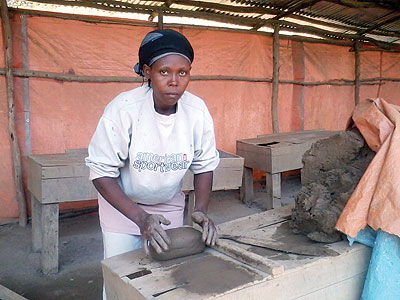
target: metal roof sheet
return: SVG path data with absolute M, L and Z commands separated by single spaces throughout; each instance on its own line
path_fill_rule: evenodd
M 324 39 L 353 41 L 358 39 L 369 43 L 384 42 L 381 46 L 388 48 L 400 45 L 400 0 L 382 0 L 378 1 L 366 0 L 240 0 L 205 0 L 201 1 L 185 0 L 146 1 L 138 0 L 101 0 L 97 1 L 83 0 L 35 0 L 27 1 L 7 0 L 10 6 L 18 7 L 15 3 L 34 2 L 38 5 L 52 4 L 57 5 L 88 7 L 105 10 L 132 13 L 142 13 L 154 16 L 161 13 L 165 16 L 175 16 L 195 18 L 244 26 L 254 31 L 258 30 L 263 31 L 267 29 L 271 30 L 274 26 L 279 25 L 281 29 L 298 34 L 314 35 Z

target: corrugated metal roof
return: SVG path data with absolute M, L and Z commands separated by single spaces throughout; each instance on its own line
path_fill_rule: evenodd
M 184 0 L 147 1 L 135 0 L 101 0 L 97 1 L 83 0 L 49 0 L 39 1 L 33 0 L 33 2 L 44 4 L 55 4 L 69 6 L 77 6 L 131 13 L 142 13 L 154 16 L 161 13 L 165 16 L 189 17 L 244 26 L 249 29 L 264 31 L 278 25 L 283 30 L 299 34 L 303 33 L 316 36 L 323 39 L 352 41 L 357 39 L 386 48 L 400 45 L 400 0 L 382 0 L 378 1 L 366 0 L 357 1 L 353 0 L 206 0 L 202 1 Z M 11 6 L 16 2 L 30 2 L 28 1 L 16 1 L 8 0 Z

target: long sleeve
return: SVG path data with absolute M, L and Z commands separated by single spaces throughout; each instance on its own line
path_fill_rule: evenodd
M 194 174 L 204 173 L 205 172 L 212 171 L 218 166 L 219 162 L 219 154 L 216 148 L 215 136 L 214 131 L 213 120 L 206 107 L 203 113 L 204 117 L 202 126 L 199 125 L 200 129 L 195 138 L 195 144 L 194 155 L 192 163 L 190 167 Z
M 100 177 L 112 177 L 117 178 L 120 174 L 120 168 L 124 167 L 126 159 L 128 158 L 128 149 L 130 138 L 128 130 L 122 128 L 115 122 L 103 115 L 100 120 L 96 130 L 92 138 L 88 148 L 89 155 L 86 159 L 86 163 L 90 170 L 90 181 Z

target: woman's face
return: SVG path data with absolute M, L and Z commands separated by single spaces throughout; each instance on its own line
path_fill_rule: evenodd
M 176 104 L 186 89 L 190 79 L 190 75 L 191 65 L 189 61 L 180 55 L 175 54 L 171 54 L 157 60 L 151 67 L 144 65 L 143 69 L 145 73 L 146 78 L 151 80 L 151 86 L 153 89 L 153 96 L 156 110 L 158 113 L 168 115 L 176 112 Z

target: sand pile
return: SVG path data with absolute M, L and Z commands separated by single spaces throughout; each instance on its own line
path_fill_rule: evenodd
M 295 207 L 292 214 L 291 227 L 295 233 L 302 233 L 308 236 L 312 240 L 320 242 L 334 242 L 342 239 L 342 234 L 335 229 L 335 225 L 346 203 L 364 172 L 375 154 L 368 146 L 357 129 L 349 131 L 343 131 L 328 138 L 317 141 L 312 146 L 303 156 L 303 168 L 301 172 L 302 188 L 295 198 Z

